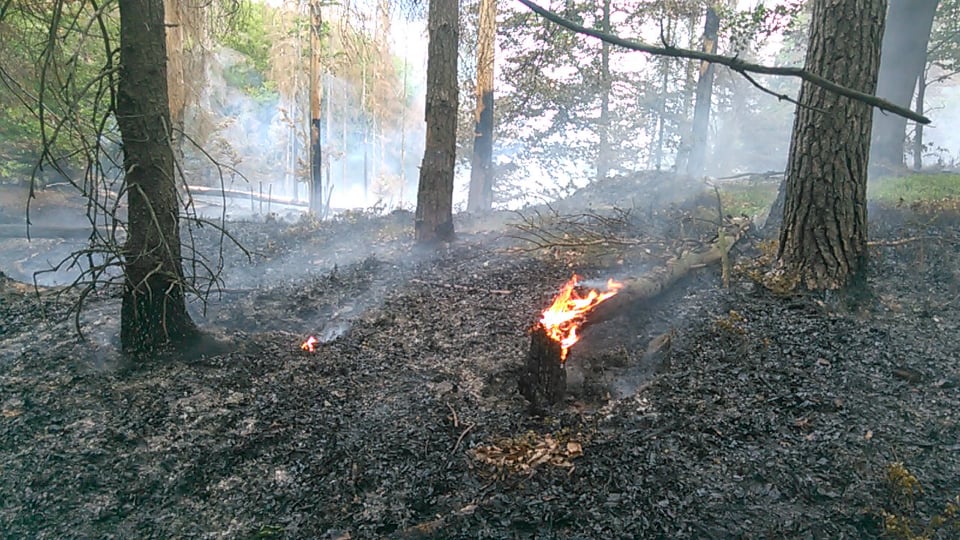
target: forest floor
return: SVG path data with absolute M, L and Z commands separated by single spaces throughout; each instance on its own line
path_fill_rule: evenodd
M 539 212 L 458 219 L 459 241 L 427 254 L 412 247 L 410 212 L 376 216 L 352 213 L 327 223 L 233 223 L 232 228 L 254 255 L 252 261 L 228 248 L 224 295 L 196 316 L 225 350 L 131 361 L 116 354 L 118 299 L 110 289 L 92 296 L 82 319 L 89 339 L 79 342 L 65 313 L 71 292 L 58 298 L 0 275 L 0 536 L 7 538 L 725 538 L 957 538 L 960 483 L 960 214 L 941 205 L 873 208 L 867 294 L 855 299 L 826 295 L 776 296 L 750 279 L 767 249 L 755 239 L 743 239 L 732 252 L 737 264 L 725 289 L 718 268 L 703 268 L 655 300 L 617 318 L 588 328 L 568 359 L 569 397 L 549 411 L 533 411 L 517 390 L 532 324 L 573 271 L 596 280 L 642 273 L 671 253 L 709 238 L 712 194 L 689 198 L 656 193 L 650 177 L 599 183 Z M 532 233 L 555 232 L 554 244 L 606 235 L 619 241 L 530 250 Z M 322 339 L 315 354 L 299 349 L 307 334 Z M 197 240 L 215 251 L 215 234 Z

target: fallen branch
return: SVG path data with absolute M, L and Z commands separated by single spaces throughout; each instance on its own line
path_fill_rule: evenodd
M 746 62 L 737 57 L 731 57 L 666 45 L 662 47 L 654 46 L 582 26 L 540 6 L 530 0 L 518 0 L 523 4 L 545 19 L 575 32 L 597 38 L 602 41 L 628 49 L 657 55 L 698 60 L 723 65 L 751 80 L 747 73 L 795 77 L 831 92 L 865 103 L 882 110 L 890 112 L 922 124 L 930 124 L 930 119 L 907 108 L 902 107 L 873 95 L 851 89 L 797 67 L 782 67 L 768 66 Z M 787 96 L 776 95 L 782 100 Z
M 720 262 L 727 252 L 747 231 L 752 223 L 748 218 L 738 217 L 733 219 L 724 227 L 723 240 L 718 238 L 704 249 L 685 251 L 662 266 L 656 268 L 642 276 L 631 277 L 620 280 L 624 285 L 616 295 L 596 307 L 587 320 L 584 326 L 609 320 L 625 312 L 625 308 L 637 302 L 650 299 L 658 295 L 694 269 Z

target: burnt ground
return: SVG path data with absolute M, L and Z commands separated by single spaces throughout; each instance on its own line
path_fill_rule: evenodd
M 955 214 L 893 207 L 873 210 L 873 247 L 866 294 L 855 300 L 818 295 L 776 296 L 754 283 L 742 268 L 724 290 L 717 268 L 701 269 L 657 300 L 588 330 L 569 360 L 570 396 L 547 412 L 532 411 L 516 389 L 528 345 L 527 329 L 574 269 L 599 280 L 655 264 L 638 246 L 621 247 L 611 266 L 597 255 L 587 263 L 565 249 L 526 253 L 498 227 L 464 219 L 459 241 L 434 253 L 419 253 L 411 246 L 409 213 L 345 218 L 329 224 L 234 224 L 239 236 L 257 253 L 252 264 L 229 252 L 225 296 L 212 302 L 203 322 L 231 351 L 131 361 L 113 353 L 118 301 L 110 290 L 91 298 L 84 318 L 91 340 L 79 342 L 52 295 L 38 301 L 28 289 L 5 278 L 0 293 L 0 319 L 4 333 L 0 371 L 0 532 L 8 538 L 286 537 L 303 538 L 869 538 L 929 533 L 932 538 L 957 538 L 960 529 L 924 528 L 960 494 L 959 219 Z M 640 227 L 662 240 L 678 234 L 682 206 L 666 205 L 664 212 L 637 212 Z M 759 254 L 755 241 L 745 241 L 734 252 L 743 265 Z M 300 351 L 299 344 L 310 333 L 324 340 L 315 354 Z

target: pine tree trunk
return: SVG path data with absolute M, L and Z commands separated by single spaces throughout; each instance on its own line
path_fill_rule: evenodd
M 692 140 L 690 157 L 686 169 L 686 174 L 693 176 L 698 176 L 702 174 L 705 166 L 707 149 L 709 125 L 715 67 L 712 63 L 701 61 L 696 91 L 696 97 L 692 129 Z M 717 39 L 720 20 L 713 6 L 707 8 L 703 37 L 702 51 L 713 54 L 717 52 Z
M 492 161 L 493 144 L 494 84 L 494 56 L 496 29 L 496 0 L 481 0 L 478 34 L 477 73 L 477 100 L 475 118 L 475 135 L 471 169 L 471 176 L 468 203 L 468 212 L 484 212 L 492 209 L 493 195 L 494 171 Z
M 881 62 L 876 95 L 898 105 L 909 107 L 919 75 L 925 68 L 928 41 L 939 0 L 891 0 L 887 19 L 888 23 L 883 37 Z M 907 120 L 900 116 L 876 110 L 873 114 L 871 168 L 881 173 L 893 170 L 901 170 L 904 166 L 904 146 Z
M 778 255 L 781 270 L 788 276 L 809 289 L 831 289 L 843 287 L 861 270 L 866 253 L 866 186 L 872 112 L 869 106 L 832 93 L 805 82 L 801 86 L 800 102 L 795 119 L 785 182 L 784 210 Z M 876 87 L 886 0 L 815 0 L 805 67 L 809 71 L 847 87 L 872 95 Z
M 415 236 L 418 243 L 430 243 L 454 240 L 454 228 L 452 214 L 452 202 L 456 146 L 458 95 L 457 68 L 459 33 L 459 0 L 430 0 L 428 19 L 429 42 L 425 117 L 427 126 L 424 156 L 420 172 L 415 220 Z
M 609 64 L 610 46 L 605 40 L 601 45 L 600 92 L 600 116 L 598 122 L 598 131 L 599 141 L 597 161 L 597 179 L 601 180 L 607 176 L 611 165 L 611 152 L 609 136 L 610 124 L 610 113 L 609 109 L 611 86 L 611 78 Z M 610 15 L 611 11 L 611 0 L 603 0 L 602 9 L 601 30 L 606 33 L 611 33 Z
M 169 102 L 166 69 L 166 53 L 163 0 L 120 0 L 120 69 L 116 109 L 116 116 L 123 143 L 125 176 L 128 202 L 128 236 L 124 250 L 124 284 L 121 312 L 121 346 L 127 352 L 148 351 L 167 344 L 181 345 L 199 334 L 186 309 L 179 229 L 179 218 L 173 153 L 171 147 Z
M 322 218 L 324 206 L 324 193 L 322 175 L 321 116 L 321 102 L 322 90 L 320 66 L 322 22 L 322 8 L 319 0 L 311 0 L 310 5 L 311 22 L 310 31 L 310 174 L 310 188 L 309 197 L 311 213 Z

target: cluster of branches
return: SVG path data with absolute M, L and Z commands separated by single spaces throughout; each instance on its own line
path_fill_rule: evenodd
M 70 291 L 78 292 L 71 307 L 77 329 L 81 333 L 80 316 L 85 302 L 96 290 L 113 290 L 122 280 L 127 226 L 125 204 L 128 187 L 124 179 L 119 137 L 114 119 L 118 70 L 118 25 L 115 2 L 70 3 L 63 0 L 41 5 L 24 0 L 6 0 L 0 7 L 0 25 L 14 38 L 0 42 L 6 54 L 0 55 L 0 82 L 7 93 L 16 97 L 21 107 L 32 114 L 39 129 L 40 150 L 35 160 L 27 204 L 27 233 L 29 238 L 31 204 L 41 187 L 41 175 L 47 170 L 55 171 L 62 180 L 86 200 L 86 216 L 90 232 L 85 246 L 74 251 L 47 270 L 35 273 L 34 285 L 43 273 L 70 270 L 77 277 L 57 295 Z M 231 242 L 243 249 L 223 226 L 224 214 L 217 220 L 204 219 L 198 215 L 178 164 L 180 207 L 187 239 L 183 261 L 190 270 L 182 284 L 185 289 L 204 301 L 221 286 L 225 244 Z M 197 231 L 207 226 L 218 232 L 218 251 L 214 257 L 197 248 Z M 39 28 L 47 28 L 46 39 L 38 44 L 38 52 L 27 48 L 32 41 L 25 38 Z M 38 54 L 37 73 L 25 72 L 20 67 L 29 54 Z M 171 140 L 186 136 L 168 125 Z M 222 181 L 224 168 L 214 161 Z

